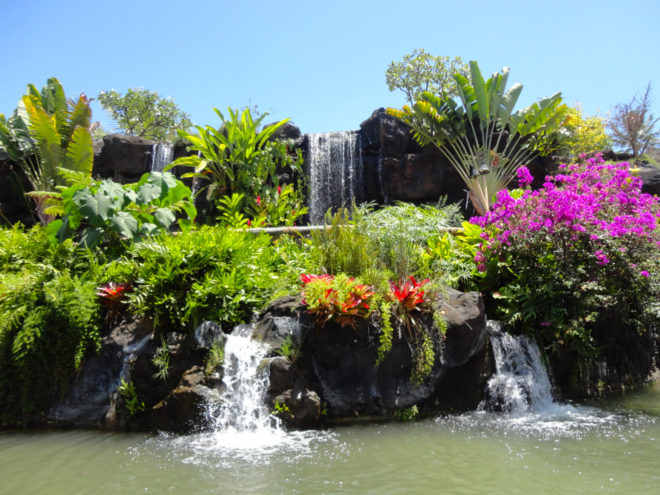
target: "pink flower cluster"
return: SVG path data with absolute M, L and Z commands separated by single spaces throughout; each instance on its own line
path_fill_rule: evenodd
M 651 242 L 660 248 L 660 199 L 641 192 L 642 180 L 629 174 L 629 163 L 606 164 L 600 155 L 582 163 L 560 166 L 560 175 L 547 176 L 543 187 L 537 191 L 525 190 L 522 196 L 514 198 L 507 190 L 500 191 L 493 209 L 484 216 L 471 218 L 471 222 L 484 227 L 483 240 L 475 260 L 481 271 L 485 270 L 486 255 L 488 250 L 497 251 L 510 245 L 513 238 L 517 245 L 525 245 L 542 233 L 569 243 L 586 238 L 594 245 L 593 255 L 601 266 L 610 262 L 599 241 L 607 237 L 631 236 Z M 521 188 L 531 183 L 530 172 L 524 167 L 517 172 Z

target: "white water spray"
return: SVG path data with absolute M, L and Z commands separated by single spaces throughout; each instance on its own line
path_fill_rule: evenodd
M 154 143 L 152 150 L 152 160 L 150 170 L 152 172 L 162 172 L 166 166 L 170 164 L 173 160 L 173 152 L 174 148 L 172 144 L 164 142 L 166 143 Z
M 271 415 L 265 404 L 265 397 L 269 383 L 267 374 L 260 364 L 268 351 L 268 345 L 251 339 L 251 334 L 253 329 L 251 325 L 238 325 L 227 339 L 225 346 L 224 382 L 227 388 L 221 399 L 219 406 L 214 412 L 216 441 L 226 448 L 248 450 L 274 446 L 282 442 L 285 432 L 280 427 L 278 419 Z
M 349 206 L 358 193 L 358 187 L 362 180 L 362 162 L 360 136 L 359 131 L 344 131 L 340 132 L 313 134 L 308 134 L 306 159 L 309 165 L 310 175 L 310 196 L 309 207 L 310 223 L 315 224 L 323 223 L 325 212 L 330 208 L 335 209 Z
M 498 322 L 489 321 L 490 340 L 493 350 L 496 366 L 496 373 L 488 382 L 486 393 L 487 398 L 480 405 L 480 409 L 498 410 L 514 414 L 524 414 L 530 412 L 540 413 L 552 409 L 555 405 L 552 398 L 550 380 L 541 360 L 540 352 L 536 344 L 525 336 L 514 336 L 502 331 Z

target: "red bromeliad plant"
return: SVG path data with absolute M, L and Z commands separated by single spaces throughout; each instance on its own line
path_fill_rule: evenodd
M 395 302 L 396 302 L 408 313 L 420 309 L 420 305 L 425 302 L 424 295 L 422 288 L 425 284 L 429 282 L 429 278 L 417 283 L 414 277 L 410 276 L 408 280 L 401 280 L 398 285 L 390 281 L 390 299 Z
M 308 307 L 309 312 L 317 317 L 323 324 L 334 319 L 342 326 L 354 326 L 358 318 L 365 318 L 370 314 L 371 310 L 369 303 L 374 293 L 371 287 L 360 283 L 354 279 L 342 274 L 337 276 L 325 275 L 301 274 L 301 280 L 304 285 L 302 293 L 303 295 L 302 304 Z
M 124 283 L 109 282 L 98 288 L 96 295 L 100 298 L 102 303 L 112 310 L 118 310 L 121 304 L 126 297 L 127 293 L 133 288 L 130 284 Z

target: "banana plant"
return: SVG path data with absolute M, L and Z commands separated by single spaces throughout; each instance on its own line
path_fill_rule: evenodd
M 28 85 L 27 94 L 23 97 L 19 106 L 35 148 L 35 161 L 25 158 L 19 162 L 34 190 L 28 193 L 35 202 L 38 216 L 43 224 L 47 224 L 53 219 L 55 214 L 61 213 L 60 189 L 69 184 L 69 179 L 75 175 L 58 173 L 59 168 L 89 177 L 92 171 L 93 161 L 93 147 L 90 131 L 91 111 L 87 97 L 83 93 L 75 100 L 67 100 L 62 86 L 56 78 L 50 78 L 40 93 L 33 84 Z
M 487 212 L 495 201 L 497 192 L 505 188 L 514 177 L 517 169 L 539 153 L 547 154 L 552 148 L 552 135 L 562 125 L 567 108 L 562 102 L 560 93 L 541 100 L 522 110 L 513 111 L 523 88 L 519 82 L 506 89 L 510 69 L 505 68 L 484 80 L 477 63 L 470 61 L 470 79 L 459 73 L 455 74 L 460 104 L 445 94 L 435 95 L 425 92 L 412 108 L 405 106 L 400 110 L 388 108 L 388 112 L 411 126 L 415 137 L 421 144 L 434 143 L 449 161 L 468 187 L 470 199 L 476 211 L 481 214 Z

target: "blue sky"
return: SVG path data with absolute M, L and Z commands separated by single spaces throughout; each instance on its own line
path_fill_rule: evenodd
M 387 90 L 384 74 L 389 63 L 420 47 L 435 55 L 457 56 L 477 61 L 486 76 L 508 65 L 511 70 L 509 83 L 520 82 L 525 86 L 519 104 L 526 105 L 560 90 L 569 105 L 580 101 L 586 113 L 604 115 L 618 103 L 625 102 L 651 82 L 654 114 L 660 115 L 660 29 L 660 0 L 596 1 L 442 1 L 344 0 L 268 1 L 244 0 L 224 1 L 114 0 L 110 2 L 87 1 L 0 0 L 0 27 L 4 47 L 0 54 L 0 113 L 11 114 L 29 82 L 40 88 L 50 76 L 58 77 L 70 98 L 84 91 L 90 98 L 111 87 L 121 92 L 133 87 L 144 87 L 170 97 L 200 125 L 219 123 L 211 108 L 255 106 L 271 114 L 267 120 L 290 118 L 306 133 L 356 129 L 377 107 L 402 106 L 404 94 Z M 114 126 L 98 105 L 93 103 L 94 118 L 110 129 Z

